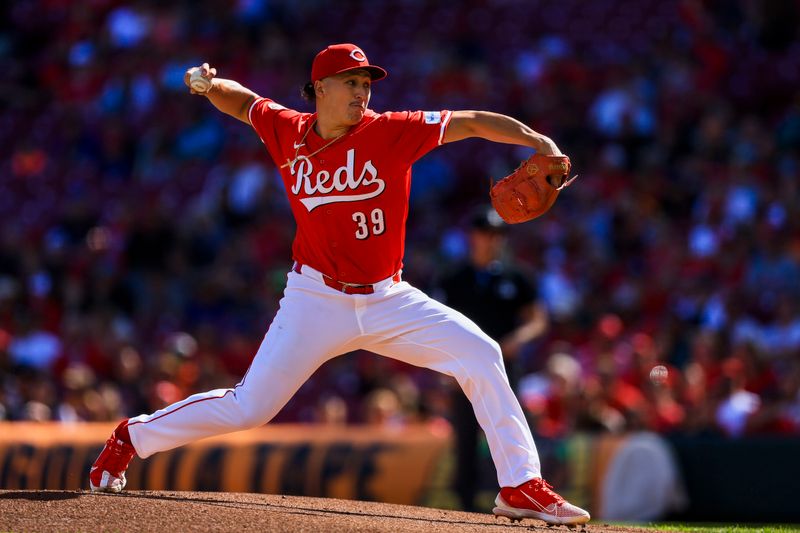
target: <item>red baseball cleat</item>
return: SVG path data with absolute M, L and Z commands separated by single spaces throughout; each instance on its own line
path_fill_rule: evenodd
M 503 516 L 513 520 L 518 520 L 524 518 L 534 518 L 542 520 L 549 524 L 573 525 L 587 523 L 591 517 L 588 512 L 568 502 L 552 490 L 552 486 L 542 479 L 535 478 L 515 488 L 506 487 L 502 488 L 496 498 L 493 513 L 498 516 Z
M 91 492 L 110 492 L 117 493 L 122 491 L 126 484 L 125 471 L 136 452 L 132 445 L 117 438 L 118 427 L 111 435 L 103 449 L 91 468 L 89 476 Z

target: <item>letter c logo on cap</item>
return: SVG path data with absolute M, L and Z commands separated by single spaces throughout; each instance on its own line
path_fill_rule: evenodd
M 359 62 L 361 62 L 366 61 L 366 57 L 362 50 L 358 49 L 360 48 L 354 48 L 356 49 L 352 50 L 350 54 L 349 54 L 351 58 Z

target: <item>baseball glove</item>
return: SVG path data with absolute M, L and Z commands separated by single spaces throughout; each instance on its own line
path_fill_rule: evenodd
M 536 153 L 521 164 L 514 172 L 492 185 L 490 195 L 493 207 L 505 222 L 512 224 L 528 221 L 540 216 L 549 210 L 562 190 L 573 182 L 578 176 L 569 178 L 571 167 L 570 159 L 566 156 L 543 155 Z

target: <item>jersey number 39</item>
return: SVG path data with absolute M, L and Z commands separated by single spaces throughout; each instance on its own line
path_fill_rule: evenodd
M 360 240 L 366 239 L 371 235 L 380 235 L 385 231 L 384 214 L 382 210 L 377 208 L 372 210 L 368 219 L 365 213 L 361 212 L 354 212 L 352 218 L 357 224 L 357 229 L 355 233 L 355 237 Z

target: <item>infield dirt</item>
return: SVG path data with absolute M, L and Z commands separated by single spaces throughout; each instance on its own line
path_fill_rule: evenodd
M 476 532 L 487 533 L 535 531 L 568 532 L 567 527 L 547 528 L 543 522 L 530 519 L 513 523 L 504 518 L 495 519 L 493 515 L 370 502 L 260 494 L 198 492 L 132 491 L 119 494 L 92 494 L 87 491 L 0 491 L 0 532 L 159 532 L 247 532 L 389 532 L 393 533 L 414 532 Z M 641 532 L 654 530 L 589 523 L 585 529 L 590 532 Z

